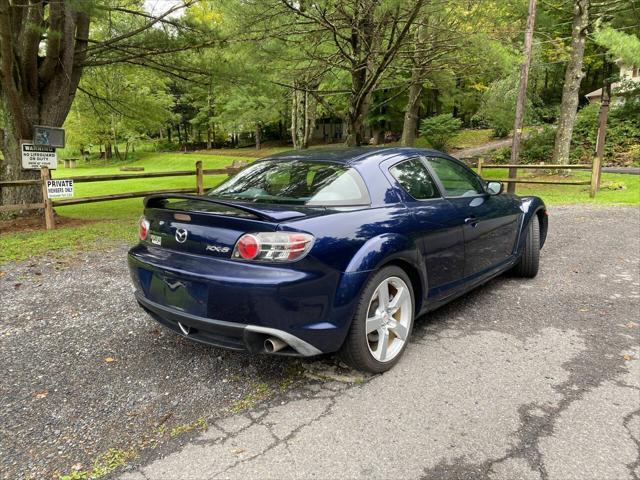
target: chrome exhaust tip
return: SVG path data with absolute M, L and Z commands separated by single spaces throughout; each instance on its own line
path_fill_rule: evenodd
M 267 353 L 275 353 L 279 351 L 288 346 L 284 341 L 276 337 L 270 337 L 264 340 L 264 348 Z

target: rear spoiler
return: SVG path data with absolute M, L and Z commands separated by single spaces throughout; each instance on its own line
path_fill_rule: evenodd
M 273 222 L 279 222 L 283 220 L 304 216 L 304 214 L 292 215 L 292 211 L 281 212 L 277 210 L 267 211 L 242 204 L 215 199 L 205 196 L 182 194 L 154 194 L 144 198 L 144 204 L 145 208 L 155 208 L 160 207 L 163 200 L 176 199 L 190 200 L 215 204 L 224 206 L 250 213 L 262 220 Z

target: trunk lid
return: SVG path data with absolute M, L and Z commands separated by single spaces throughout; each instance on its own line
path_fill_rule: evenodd
M 222 201 L 206 197 L 187 195 L 154 195 L 145 198 L 145 216 L 150 223 L 149 233 L 145 242 L 159 247 L 220 258 L 230 258 L 237 240 L 243 233 L 276 231 L 279 223 L 325 213 L 323 208 L 269 205 L 260 205 Z

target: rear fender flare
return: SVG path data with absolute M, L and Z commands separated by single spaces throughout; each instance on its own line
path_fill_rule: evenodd
M 517 247 L 517 254 L 521 253 L 525 242 L 527 229 L 534 215 L 539 215 L 540 220 L 540 238 L 541 248 L 544 245 L 548 228 L 548 220 L 546 210 L 546 206 L 540 198 L 536 197 L 522 197 L 521 202 L 521 209 L 524 213 L 520 229 Z
M 385 265 L 395 261 L 408 264 L 416 270 L 420 279 L 422 292 L 427 292 L 427 283 L 426 264 L 420 251 L 413 240 L 403 235 L 391 233 L 386 233 L 369 239 L 353 257 L 339 283 L 335 303 L 343 305 L 359 298 L 362 290 L 371 276 Z

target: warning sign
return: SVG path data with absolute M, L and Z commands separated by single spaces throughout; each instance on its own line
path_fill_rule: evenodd
M 43 167 L 47 167 L 50 169 L 57 169 L 57 155 L 54 147 L 38 145 L 34 145 L 30 143 L 21 143 L 22 169 L 39 169 Z
M 61 198 L 66 198 L 73 197 L 73 179 L 67 179 L 65 180 L 47 180 L 47 186 L 48 196 L 50 199 Z

